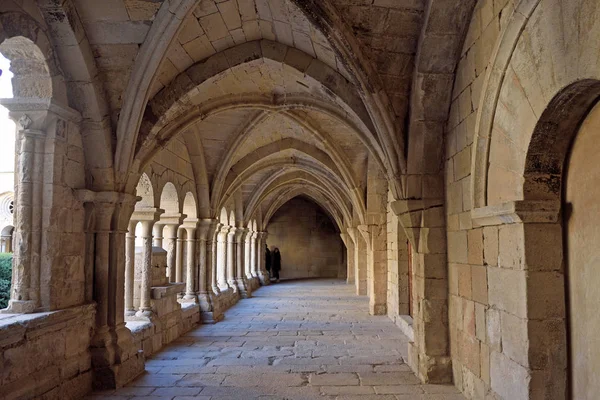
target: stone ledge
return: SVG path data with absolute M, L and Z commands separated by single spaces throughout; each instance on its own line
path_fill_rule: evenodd
M 552 200 L 526 200 L 522 201 L 513 201 L 491 206 L 487 206 L 471 210 L 471 214 L 473 225 L 477 227 L 500 225 L 519 223 L 557 223 L 559 218 L 560 210 L 561 206 L 559 202 Z
M 92 303 L 87 305 L 72 307 L 67 309 L 33 314 L 3 314 L 4 318 L 0 319 L 0 347 L 4 347 L 11 344 L 19 341 L 25 337 L 35 337 L 48 332 L 48 330 L 58 330 L 66 327 L 67 322 L 84 318 L 88 316 L 92 318 L 96 311 L 96 304 Z
M 185 290 L 185 283 L 174 283 L 167 286 L 160 286 L 151 288 L 152 296 L 151 294 L 151 299 L 156 300 L 164 298 L 175 295 Z
M 414 338 L 413 319 L 410 315 L 398 315 L 395 319 L 396 325 L 401 329 L 402 333 L 408 337 L 410 342 L 414 342 Z

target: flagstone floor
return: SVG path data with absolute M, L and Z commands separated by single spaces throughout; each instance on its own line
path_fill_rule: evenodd
M 300 400 L 319 399 L 344 400 L 348 399 L 413 400 L 464 400 L 453 386 L 421 385 L 405 362 L 407 354 L 407 339 L 388 317 L 368 315 L 368 298 L 353 295 L 353 286 L 334 280 L 306 280 L 280 283 L 258 289 L 252 298 L 243 300 L 226 312 L 225 320 L 215 325 L 203 325 L 183 336 L 146 362 L 146 373 L 126 387 L 115 391 L 95 393 L 88 400 L 161 399 L 177 400 L 196 399 L 206 400 L 227 399 L 296 399 Z

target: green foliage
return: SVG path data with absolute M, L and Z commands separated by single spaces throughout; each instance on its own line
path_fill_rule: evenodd
M 10 297 L 10 291 L 12 275 L 12 261 L 13 255 L 10 253 L 0 253 L 0 309 L 8 307 L 8 301 Z

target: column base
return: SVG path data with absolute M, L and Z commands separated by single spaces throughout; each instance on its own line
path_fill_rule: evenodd
M 189 303 L 198 304 L 198 298 L 196 294 L 187 294 L 183 296 L 180 301 L 182 303 Z
M 215 324 L 223 320 L 224 319 L 224 315 L 222 314 L 218 314 L 213 311 L 209 311 L 211 312 L 201 312 L 201 320 L 203 324 Z
M 151 320 L 153 316 L 153 311 L 151 310 L 140 310 L 136 312 L 135 317 L 143 320 L 144 319 L 150 321 L 152 321 Z
M 370 315 L 387 315 L 387 304 L 385 303 L 370 303 L 369 306 L 369 311 Z
M 260 280 L 260 285 L 265 286 L 270 285 L 270 277 L 268 273 L 261 271 L 259 271 L 258 276 L 259 282 Z
M 238 288 L 241 297 L 244 298 L 250 298 L 252 297 L 251 290 L 248 284 L 244 278 L 239 278 L 236 280 L 236 284 Z
M 451 384 L 453 380 L 452 362 L 450 357 L 446 356 L 429 356 L 423 353 L 420 353 L 418 347 L 414 342 L 410 342 L 408 352 L 408 364 L 415 373 L 422 383 L 435 384 Z
M 131 332 L 125 327 L 124 323 L 112 330 L 105 329 L 97 334 L 93 338 L 91 351 L 92 355 L 92 363 L 94 371 L 94 390 L 102 390 L 115 389 L 123 386 L 134 379 L 144 371 L 145 367 L 143 352 L 135 347 Z
M 32 300 L 24 300 L 26 301 L 18 300 L 9 300 L 8 306 L 6 310 L 1 310 L 0 313 L 13 314 L 21 314 L 32 313 L 37 309 L 35 302 Z
M 237 281 L 234 279 L 228 281 L 228 286 L 229 284 L 230 289 L 232 289 L 234 293 L 239 294 L 239 289 Z

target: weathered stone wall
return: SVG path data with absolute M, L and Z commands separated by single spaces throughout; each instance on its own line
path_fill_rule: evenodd
M 267 228 L 269 235 L 267 239 L 268 248 L 279 247 L 282 257 L 282 269 L 280 275 L 282 279 L 311 278 L 321 277 L 338 278 L 345 278 L 345 269 L 344 246 L 339 234 L 328 216 L 315 204 L 303 198 L 296 198 L 284 205 L 272 218 Z
M 472 200 L 471 187 L 471 159 L 478 107 L 487 68 L 497 39 L 500 33 L 501 24 L 512 11 L 512 2 L 483 0 L 478 2 L 466 37 L 456 75 L 446 139 L 446 198 L 450 301 L 449 305 L 451 349 L 455 385 L 470 398 L 483 399 L 490 388 L 490 355 L 492 351 L 501 351 L 500 310 L 491 306 L 488 300 L 488 269 L 498 265 L 498 229 L 473 229 L 471 217 Z M 511 285 L 510 276 L 505 276 L 505 284 L 507 292 L 517 297 L 522 295 L 517 287 Z M 499 285 L 501 277 L 497 276 Z
M 94 323 L 95 307 L 90 305 L 63 310 L 26 316 L 1 315 L 0 324 L 0 396 L 5 400 L 38 398 L 51 399 L 74 399 L 83 398 L 92 387 L 91 355 L 89 349 Z

